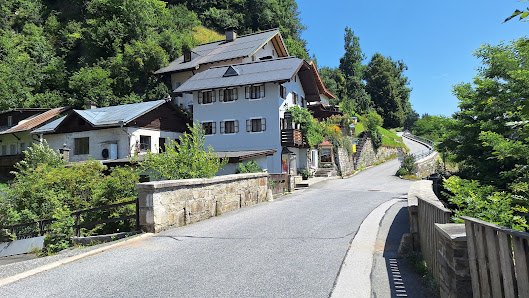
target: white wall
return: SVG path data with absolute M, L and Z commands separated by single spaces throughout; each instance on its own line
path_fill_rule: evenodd
M 0 135 L 0 156 L 7 155 L 15 155 L 20 154 L 34 143 L 33 139 L 31 137 L 27 131 L 19 132 L 15 133 L 16 137 L 12 134 Z
M 92 158 L 96 160 L 103 160 L 102 150 L 109 147 L 111 142 L 118 145 L 118 159 L 127 157 L 133 154 L 136 143 L 140 139 L 140 135 L 144 135 L 151 136 L 151 150 L 158 153 L 159 141 L 160 137 L 164 138 L 177 139 L 181 133 L 177 133 L 129 127 L 125 128 L 126 132 L 120 128 L 112 128 L 97 130 L 59 134 L 48 134 L 44 136 L 50 147 L 55 150 L 63 149 L 63 144 L 66 144 L 66 147 L 71 149 L 70 154 L 70 161 L 73 162 L 83 161 Z M 89 137 L 89 154 L 83 155 L 75 155 L 75 138 L 82 138 Z M 131 134 L 129 143 L 129 134 Z
M 281 173 L 281 143 L 280 120 L 286 110 L 294 105 L 292 92 L 294 91 L 300 95 L 298 105 L 300 104 L 301 96 L 305 96 L 300 80 L 296 76 L 296 79 L 283 84 L 287 89 L 287 99 L 281 99 L 279 91 L 279 84 L 273 83 L 269 83 L 265 85 L 265 97 L 260 99 L 245 99 L 245 87 L 238 87 L 238 100 L 230 102 L 216 102 L 209 104 L 198 104 L 198 92 L 193 92 L 194 100 L 194 111 L 193 115 L 194 119 L 203 122 L 215 122 L 217 129 L 216 134 L 206 136 L 206 146 L 211 145 L 217 151 L 257 150 L 268 149 L 276 149 L 277 151 L 271 158 L 271 162 L 263 163 L 270 173 Z M 266 131 L 253 133 L 246 131 L 246 120 L 253 118 L 266 118 Z M 234 134 L 220 134 L 220 121 L 239 120 L 239 132 Z M 304 148 L 297 159 L 306 162 L 306 151 Z

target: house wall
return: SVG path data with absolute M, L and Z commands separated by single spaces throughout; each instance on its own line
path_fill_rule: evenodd
M 218 171 L 216 175 L 218 176 L 225 175 L 235 174 L 238 169 L 238 167 L 239 163 L 227 163 L 223 168 Z M 259 157 L 243 161 L 243 162 L 240 163 L 246 164 L 250 161 L 255 161 L 263 171 L 267 171 L 268 169 L 267 160 L 268 160 L 266 156 L 261 156 L 263 157 Z
M 71 149 L 70 154 L 70 161 L 75 162 L 87 160 L 91 158 L 98 160 L 103 160 L 102 150 L 109 147 L 111 143 L 117 144 L 118 148 L 118 159 L 127 157 L 134 152 L 137 142 L 139 143 L 140 135 L 144 135 L 151 136 L 151 150 L 156 152 L 159 147 L 159 137 L 165 138 L 176 139 L 181 133 L 170 132 L 129 127 L 125 128 L 126 132 L 120 128 L 114 128 L 57 134 L 49 134 L 44 136 L 50 147 L 55 150 L 61 149 L 66 143 L 66 147 Z M 89 137 L 89 154 L 83 155 L 75 155 L 75 138 L 82 138 Z M 130 144 L 129 141 L 129 133 L 130 135 Z
M 19 132 L 15 133 L 16 137 L 12 134 L 0 135 L 0 156 L 15 155 L 22 154 L 22 151 L 26 150 L 30 146 L 35 142 L 27 131 Z M 14 151 L 12 147 L 12 146 L 14 146 Z
M 206 146 L 210 145 L 217 151 L 253 150 L 272 149 L 278 150 L 272 157 L 271 162 L 267 162 L 266 166 L 270 173 L 281 173 L 281 142 L 280 119 L 288 108 L 294 106 L 292 93 L 293 91 L 304 97 L 304 92 L 298 77 L 296 79 L 283 84 L 287 89 L 288 94 L 285 100 L 280 97 L 279 88 L 279 84 L 273 83 L 269 83 L 265 85 L 265 97 L 260 99 L 245 99 L 245 87 L 238 88 L 238 100 L 231 102 L 216 102 L 209 104 L 198 104 L 198 92 L 193 92 L 194 100 L 194 111 L 193 115 L 194 119 L 203 122 L 216 122 L 216 134 L 206 136 Z M 262 132 L 246 132 L 246 120 L 253 118 L 266 118 L 266 131 Z M 220 121 L 239 120 L 239 132 L 234 134 L 220 134 Z M 305 156 L 302 160 L 306 159 L 306 150 L 304 150 Z M 300 155 L 298 155 L 298 160 L 300 160 Z

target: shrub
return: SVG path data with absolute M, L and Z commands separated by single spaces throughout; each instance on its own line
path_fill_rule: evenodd
M 71 215 L 70 210 L 65 206 L 56 209 L 53 218 L 56 220 L 50 224 L 50 231 L 45 235 L 44 242 L 44 247 L 43 252 L 46 256 L 60 251 L 70 247 L 73 244 L 71 239 L 74 235 L 74 219 Z
M 311 174 L 309 170 L 307 169 L 300 169 L 299 172 L 303 179 L 306 180 L 311 176 Z
M 406 169 L 402 168 L 401 168 L 396 172 L 396 176 L 397 176 L 401 177 L 409 174 L 409 173 Z
M 162 153 L 156 153 L 148 152 L 143 161 L 139 163 L 141 170 L 150 173 L 153 178 L 158 180 L 169 179 L 209 178 L 214 176 L 223 165 L 227 164 L 227 159 L 223 159 L 219 158 L 212 147 L 210 146 L 205 149 L 205 134 L 197 121 L 192 127 L 188 126 L 190 133 L 185 133 L 180 138 L 180 145 L 177 141 L 172 141 L 166 144 L 166 151 Z
M 263 172 L 263 171 L 256 162 L 252 160 L 252 161 L 247 162 L 246 164 L 240 163 L 238 164 L 238 168 L 236 172 L 237 174 L 242 173 L 250 173 Z

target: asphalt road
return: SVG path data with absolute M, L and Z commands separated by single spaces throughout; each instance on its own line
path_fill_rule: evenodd
M 242 209 L 198 223 L 158 234 L 151 238 L 135 242 L 19 281 L 0 288 L 0 297 L 230 297 L 328 297 L 332 291 L 348 248 L 360 225 L 366 216 L 380 204 L 394 198 L 404 198 L 411 183 L 393 176 L 398 168 L 398 162 L 393 160 L 381 165 L 368 169 L 349 179 L 334 179 L 319 183 L 306 190 L 300 191 L 277 200 Z

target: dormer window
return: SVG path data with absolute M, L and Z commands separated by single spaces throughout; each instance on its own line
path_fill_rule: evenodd
M 191 56 L 192 58 L 191 51 L 188 50 L 184 52 L 184 62 L 187 62 L 191 61 Z
M 231 65 L 227 70 L 223 76 L 224 77 L 238 76 L 239 74 L 238 70 L 234 68 Z

